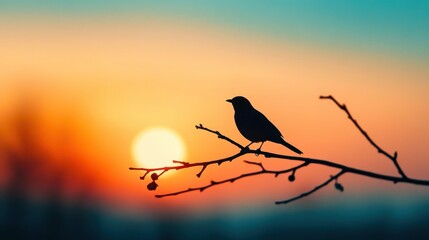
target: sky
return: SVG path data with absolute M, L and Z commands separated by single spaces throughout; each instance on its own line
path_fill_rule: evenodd
M 4 12 L 31 14 L 49 14 L 73 17 L 100 15 L 112 17 L 130 14 L 188 19 L 192 21 L 213 23 L 217 25 L 232 26 L 243 30 L 256 31 L 266 34 L 303 41 L 308 41 L 314 38 L 321 42 L 344 45 L 351 44 L 361 47 L 369 47 L 373 50 L 392 50 L 405 54 L 424 56 L 428 54 L 426 43 L 429 33 L 425 26 L 428 20 L 427 12 L 428 6 L 427 1 L 403 1 L 399 0 L 389 1 L 344 1 L 338 0 L 316 1 L 273 1 L 268 4 L 260 1 L 155 1 L 92 1 L 5 1 L 0 4 Z
M 429 179 L 426 147 L 429 140 L 428 83 L 429 37 L 429 3 L 425 1 L 274 1 L 268 4 L 261 1 L 3 1 L 0 5 L 0 93 L 3 98 L 0 102 L 2 157 L 12 151 L 43 159 L 41 174 L 64 171 L 62 194 L 72 202 L 87 190 L 96 201 L 114 209 L 129 212 L 158 212 L 180 210 L 190 213 L 229 211 L 236 209 L 264 208 L 275 201 L 294 196 L 325 180 L 334 170 L 321 167 L 309 167 L 297 173 L 297 181 L 290 185 L 285 175 L 277 177 L 260 176 L 196 193 L 158 200 L 145 188 L 148 182 L 139 180 L 140 173 L 127 170 L 139 164 L 132 157 L 131 146 L 134 139 L 142 130 L 152 127 L 163 127 L 176 131 L 185 141 L 187 156 L 183 161 L 196 162 L 226 157 L 237 152 L 234 147 L 205 132 L 195 130 L 194 126 L 199 123 L 219 131 L 243 144 L 248 144 L 235 127 L 232 108 L 225 100 L 238 95 L 245 96 L 279 128 L 288 141 L 302 150 L 305 157 L 319 158 L 387 174 L 396 174 L 393 165 L 368 144 L 339 109 L 332 102 L 319 100 L 318 96 L 332 94 L 342 103 L 346 103 L 353 115 L 376 142 L 390 153 L 398 150 L 400 163 L 407 174 L 416 178 Z M 329 199 L 344 201 L 360 197 L 390 194 L 399 198 L 404 195 L 428 198 L 428 191 L 423 187 L 392 184 L 350 175 L 340 178 L 347 191 L 340 194 L 331 186 L 309 197 L 311 203 L 322 204 Z M 246 166 L 241 160 L 256 160 L 275 168 L 293 166 L 288 162 L 249 156 L 230 164 L 209 167 L 201 179 L 196 179 L 197 168 L 163 176 L 158 182 L 157 194 L 204 185 L 213 179 L 219 180 L 254 170 L 254 166 Z M 28 181 L 34 199 L 47 193 L 51 181 L 33 175 Z M 15 177 L 13 171 L 5 167 L 0 186 L 6 189 Z M 292 154 L 278 144 L 268 143 L 263 148 L 285 154 Z

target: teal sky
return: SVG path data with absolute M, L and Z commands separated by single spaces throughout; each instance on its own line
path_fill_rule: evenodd
M 94 15 L 106 14 L 111 16 L 129 14 L 155 15 L 162 18 L 164 16 L 182 18 L 191 21 L 206 22 L 244 31 L 249 31 L 290 40 L 315 42 L 331 46 L 341 46 L 384 53 L 388 52 L 408 57 L 429 58 L 429 1 L 423 0 L 332 0 L 278 1 L 231 1 L 227 0 L 211 1 L 192 1 L 188 0 L 180 1 L 96 0 L 55 1 L 51 0 L 26 0 L 22 1 L 0 1 L 0 12 L 17 13 L 50 14 L 68 17 L 82 17 Z

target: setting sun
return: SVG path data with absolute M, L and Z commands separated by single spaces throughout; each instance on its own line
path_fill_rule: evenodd
M 132 144 L 132 155 L 138 166 L 145 167 L 153 168 L 166 166 L 171 164 L 173 160 L 183 160 L 185 153 L 185 146 L 183 141 L 181 137 L 176 133 L 172 130 L 165 128 L 159 128 L 152 128 L 144 130 L 136 136 Z

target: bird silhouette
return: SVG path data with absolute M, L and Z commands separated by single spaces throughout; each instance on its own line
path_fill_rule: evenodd
M 262 142 L 257 151 L 260 151 L 265 141 L 269 141 L 281 144 L 298 154 L 302 154 L 302 151 L 285 141 L 280 131 L 260 112 L 254 108 L 251 104 L 246 98 L 241 96 L 238 96 L 231 99 L 225 101 L 232 103 L 235 112 L 234 117 L 236 125 L 240 133 L 247 139 L 252 142 L 245 148 L 256 142 Z

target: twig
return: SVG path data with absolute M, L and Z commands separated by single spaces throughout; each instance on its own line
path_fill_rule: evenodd
M 253 150 L 249 150 L 241 155 L 258 153 L 262 155 L 267 155 L 273 158 L 292 160 L 305 162 L 298 166 L 300 168 L 305 166 L 311 164 L 321 165 L 333 168 L 339 169 L 341 174 L 338 173 L 334 178 L 326 182 L 316 189 L 314 189 L 309 193 L 305 193 L 305 196 L 309 195 L 314 192 L 326 185 L 331 181 L 337 178 L 341 175 L 345 173 L 352 173 L 358 175 L 381 180 L 390 181 L 396 184 L 399 182 L 411 184 L 429 186 L 429 180 L 424 180 L 385 175 L 364 170 L 354 168 L 346 166 L 341 164 L 330 162 L 326 160 L 310 158 L 290 156 L 277 154 L 263 151 Z M 265 170 L 262 164 L 260 163 L 245 161 L 246 163 L 260 166 L 262 170 L 260 171 L 243 174 L 237 177 L 232 178 L 217 182 L 213 181 L 209 184 L 201 187 L 191 188 L 181 191 L 165 194 L 156 195 L 157 198 L 159 198 L 178 195 L 194 191 L 199 191 L 201 192 L 216 185 L 218 185 L 229 182 L 233 182 L 238 179 L 268 173 L 277 175 L 288 172 L 294 171 L 299 168 L 292 168 L 284 170 L 278 171 L 273 171 Z M 294 201 L 285 200 L 287 201 L 279 201 L 275 204 L 288 203 Z M 197 166 L 201 163 L 197 163 L 196 162 Z M 303 196 L 298 198 L 305 197 Z M 232 158 L 233 156 L 229 157 Z
M 147 175 L 151 172 L 161 171 L 163 172 L 157 176 L 159 176 L 164 173 L 171 170 L 178 170 L 186 168 L 202 167 L 200 171 L 196 176 L 199 178 L 208 166 L 214 164 L 220 165 L 225 162 L 229 161 L 230 162 L 235 159 L 249 152 L 249 149 L 244 147 L 235 141 L 217 131 L 212 130 L 205 127 L 201 124 L 194 126 L 198 129 L 204 130 L 217 135 L 219 139 L 225 140 L 241 149 L 241 151 L 234 155 L 221 159 L 202 162 L 192 163 L 182 161 L 174 160 L 173 159 L 173 163 L 177 163 L 182 165 L 156 168 L 142 168 L 130 167 L 129 170 L 135 170 L 146 171 L 144 175 L 139 178 L 143 181 Z
M 220 181 L 211 181 L 210 184 L 200 187 L 193 188 L 189 188 L 189 189 L 171 193 L 155 195 L 155 197 L 160 198 L 171 196 L 174 196 L 194 191 L 198 191 L 202 192 L 207 189 L 215 186 L 218 185 L 230 182 L 231 183 L 235 182 L 237 180 L 257 175 L 264 174 L 272 174 L 276 177 L 281 174 L 284 174 L 290 172 L 294 172 L 299 169 L 308 165 L 308 163 L 303 163 L 295 167 L 289 168 L 290 169 L 276 171 L 272 170 L 266 170 L 262 163 L 257 162 L 245 161 L 244 160 L 245 163 L 258 166 L 262 169 L 259 171 L 257 171 L 243 174 L 239 176 L 227 179 Z
M 145 174 L 141 177 L 141 180 L 144 180 L 147 175 L 151 172 L 163 171 L 163 173 L 164 173 L 171 170 L 178 170 L 196 167 L 202 167 L 200 172 L 197 175 L 197 177 L 200 177 L 205 170 L 207 166 L 214 164 L 220 165 L 225 162 L 229 161 L 230 162 L 239 157 L 249 152 L 246 151 L 240 151 L 240 152 L 231 156 L 224 158 L 215 160 L 200 162 L 193 163 L 178 161 L 175 160 L 172 162 L 177 163 L 182 165 L 175 166 L 171 166 L 155 168 L 142 168 L 130 167 L 129 170 L 132 170 L 145 171 Z
M 198 166 L 202 166 L 214 164 L 219 164 L 219 162 L 231 161 L 234 159 L 247 154 L 258 154 L 263 155 L 268 158 L 273 158 L 290 160 L 306 162 L 312 164 L 321 165 L 346 171 L 346 172 L 368 177 L 376 179 L 390 181 L 396 183 L 400 182 L 413 184 L 420 185 L 429 185 L 429 180 L 424 180 L 387 175 L 385 175 L 364 170 L 350 167 L 337 163 L 331 162 L 327 160 L 295 156 L 285 155 L 263 151 L 247 149 L 244 150 L 234 155 L 222 159 L 205 162 L 189 163 L 186 165 L 158 168 L 130 168 L 130 170 L 140 170 L 152 172 L 152 171 L 171 170 L 173 169 L 178 170 L 186 168 L 190 168 Z
M 407 177 L 401 168 L 397 160 L 397 156 L 398 156 L 397 152 L 395 151 L 394 155 L 391 155 L 381 148 L 371 139 L 367 133 L 358 123 L 352 116 L 350 112 L 348 110 L 345 104 L 340 104 L 333 96 L 329 95 L 330 96 L 321 96 L 318 98 L 323 99 L 329 99 L 333 101 L 338 107 L 346 113 L 348 117 L 353 123 L 356 127 L 372 146 L 375 147 L 378 152 L 383 155 L 390 159 L 394 164 L 397 169 L 399 174 L 404 178 L 408 178 Z
M 244 147 L 235 141 L 217 131 L 212 130 L 205 127 L 201 124 L 195 126 L 197 130 L 198 129 L 199 129 L 207 131 L 211 133 L 213 133 L 217 135 L 219 139 L 222 139 L 227 141 L 241 149 L 245 149 L 245 147 Z
M 292 172 L 289 177 L 289 181 L 295 181 L 295 172 L 301 168 L 311 164 L 316 165 L 320 165 L 341 170 L 336 175 L 332 176 L 324 182 L 313 189 L 298 196 L 284 201 L 277 201 L 276 204 L 283 204 L 292 202 L 312 194 L 326 186 L 331 182 L 335 180 L 335 187 L 342 192 L 344 188 L 336 181 L 340 176 L 346 173 L 350 173 L 375 179 L 389 181 L 396 183 L 400 182 L 405 183 L 419 185 L 429 186 L 429 180 L 416 179 L 407 177 L 401 168 L 397 160 L 397 151 L 392 156 L 379 147 L 362 128 L 352 116 L 345 105 L 341 105 L 333 96 L 320 96 L 321 99 L 330 99 L 342 110 L 347 114 L 349 118 L 372 146 L 376 148 L 380 154 L 384 155 L 392 161 L 399 172 L 400 176 L 385 175 L 351 167 L 321 159 L 285 155 L 257 150 L 252 150 L 239 144 L 235 141 L 217 131 L 212 130 L 205 127 L 201 124 L 194 126 L 197 128 L 215 134 L 219 138 L 224 140 L 234 145 L 240 149 L 238 153 L 228 157 L 216 160 L 192 163 L 174 160 L 173 162 L 181 165 L 156 168 L 130 168 L 130 170 L 136 170 L 145 171 L 145 174 L 140 178 L 143 179 L 151 172 L 163 171 L 158 176 L 170 170 L 178 170 L 196 167 L 202 167 L 196 177 L 200 177 L 201 175 L 209 165 L 215 164 L 219 165 L 227 161 L 232 161 L 237 158 L 249 154 L 262 155 L 268 158 L 273 158 L 304 162 L 296 167 L 275 171 L 266 169 L 261 162 L 244 161 L 245 163 L 258 166 L 261 169 L 258 171 L 242 174 L 238 176 L 220 181 L 211 181 L 210 184 L 200 187 L 190 188 L 186 190 L 171 193 L 155 195 L 159 198 L 178 195 L 194 191 L 203 191 L 207 189 L 224 183 L 231 182 L 244 178 L 262 174 L 274 174 L 276 177 L 281 174 Z
M 343 170 L 341 171 L 335 175 L 330 177 L 328 180 L 317 186 L 313 189 L 298 196 L 291 198 L 287 200 L 280 201 L 276 201 L 275 204 L 286 204 L 300 199 L 312 194 L 313 193 L 328 185 L 328 184 L 334 180 L 335 180 L 345 173 L 347 172 L 344 170 Z

